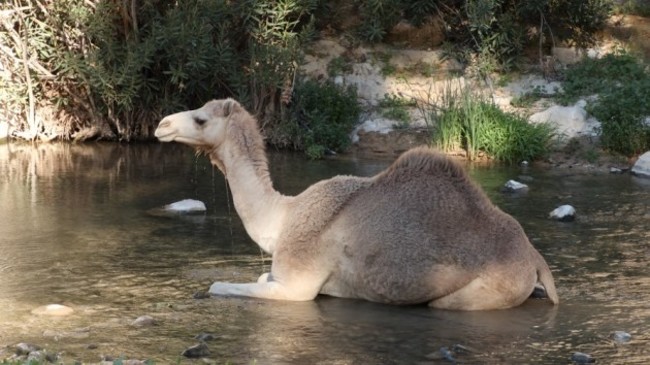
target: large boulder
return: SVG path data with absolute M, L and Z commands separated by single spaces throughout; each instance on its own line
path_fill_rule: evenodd
M 556 126 L 557 130 L 566 140 L 577 137 L 586 136 L 594 136 L 597 134 L 595 128 L 599 125 L 596 120 L 587 118 L 587 113 L 584 108 L 579 105 L 569 106 L 563 106 L 555 105 L 541 112 L 534 114 L 528 118 L 530 123 L 542 123 L 547 122 Z
M 641 155 L 634 165 L 631 170 L 636 175 L 648 178 L 650 178 L 650 150 Z

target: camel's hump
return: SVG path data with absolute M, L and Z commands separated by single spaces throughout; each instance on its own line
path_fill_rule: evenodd
M 431 148 L 425 147 L 416 147 L 404 153 L 385 171 L 384 175 L 389 176 L 397 174 L 402 175 L 429 175 L 444 176 L 455 179 L 467 179 L 467 174 L 460 164 L 448 156 Z

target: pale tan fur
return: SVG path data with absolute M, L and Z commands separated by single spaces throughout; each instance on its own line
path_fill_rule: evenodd
M 417 148 L 405 153 L 385 171 L 371 178 L 339 176 L 316 183 L 297 196 L 284 196 L 274 189 L 269 175 L 263 140 L 254 118 L 233 99 L 211 101 L 199 109 L 174 114 L 163 118 L 155 134 L 163 142 L 175 141 L 187 144 L 206 154 L 228 179 L 236 209 L 252 239 L 273 256 L 271 272 L 262 275 L 256 283 L 238 284 L 215 282 L 209 290 L 213 295 L 235 295 L 288 300 L 310 300 L 321 294 L 395 304 L 427 303 L 432 307 L 463 310 L 501 309 L 519 305 L 529 297 L 537 283 L 542 283 L 552 303 L 559 303 L 552 275 L 546 262 L 530 243 L 517 221 L 494 206 L 480 189 L 471 182 L 462 167 L 444 155 L 427 148 Z

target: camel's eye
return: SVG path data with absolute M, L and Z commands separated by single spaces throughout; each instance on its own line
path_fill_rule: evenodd
M 197 125 L 202 126 L 207 122 L 207 120 L 200 117 L 194 117 L 194 121 Z

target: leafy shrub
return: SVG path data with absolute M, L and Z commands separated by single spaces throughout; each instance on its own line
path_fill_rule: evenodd
M 309 157 L 314 159 L 321 158 L 329 150 L 340 152 L 345 150 L 350 145 L 350 133 L 359 121 L 360 107 L 357 100 L 357 93 L 355 88 L 351 86 L 346 87 L 337 85 L 330 81 L 322 83 L 312 80 L 304 80 L 297 85 L 295 92 L 294 101 L 291 107 L 291 118 L 284 123 L 283 130 L 289 137 L 284 139 L 292 141 L 293 147 L 305 151 Z
M 629 156 L 642 152 L 650 148 L 650 125 L 645 121 L 650 114 L 650 77 L 643 64 L 628 54 L 611 54 L 599 59 L 586 59 L 569 69 L 566 74 L 566 79 L 560 99 L 565 103 L 573 102 L 581 96 L 597 94 L 598 98 L 587 110 L 600 121 L 600 140 L 603 148 Z
M 481 150 L 493 159 L 510 163 L 514 163 L 524 160 L 533 160 L 541 158 L 547 154 L 551 146 L 555 133 L 554 128 L 548 124 L 529 124 L 526 119 L 518 115 L 504 112 L 492 103 L 465 89 L 461 94 L 455 97 L 446 99 L 445 104 L 439 106 L 440 110 L 436 123 L 434 142 L 441 150 L 449 151 L 461 148 L 465 149 L 470 160 L 475 159 Z
M 559 97 L 559 101 L 564 105 L 576 102 L 581 97 L 601 93 L 614 88 L 623 87 L 637 80 L 643 79 L 648 77 L 646 73 L 645 68 L 636 58 L 628 54 L 608 54 L 603 57 L 598 59 L 587 58 L 569 68 L 565 73 L 565 80 L 562 87 L 563 90 Z
M 49 75 L 41 78 L 35 65 L 29 75 L 37 97 L 49 92 L 48 97 L 57 100 L 75 119 L 68 133 L 99 127 L 93 137 L 125 140 L 150 138 L 160 117 L 169 112 L 199 106 L 211 98 L 234 96 L 247 105 L 267 130 L 275 127 L 282 112 L 282 93 L 290 90 L 300 59 L 300 47 L 313 33 L 313 13 L 319 0 L 245 0 L 241 1 L 215 0 L 148 0 L 133 2 L 133 7 L 124 8 L 120 1 L 106 1 L 64 0 L 53 2 L 45 0 L 16 0 L 9 24 L 11 29 L 25 29 L 30 57 L 40 63 Z M 19 101 L 12 104 L 25 111 L 27 92 L 18 85 L 27 84 L 24 77 L 16 82 L 11 94 Z M 15 50 L 23 49 L 20 44 L 10 44 Z M 0 31 L 0 42 L 8 38 Z

